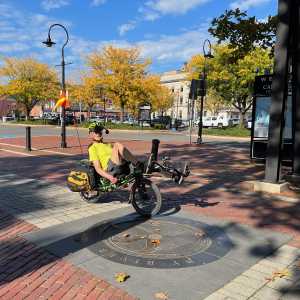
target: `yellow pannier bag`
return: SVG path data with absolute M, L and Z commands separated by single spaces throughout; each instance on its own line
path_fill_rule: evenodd
M 80 192 L 87 191 L 91 190 L 91 188 L 89 176 L 87 172 L 81 171 L 72 170 L 68 176 L 67 180 L 67 184 L 70 190 L 74 192 Z

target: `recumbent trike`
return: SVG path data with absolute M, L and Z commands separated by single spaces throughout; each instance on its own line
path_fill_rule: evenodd
M 93 203 L 98 202 L 103 194 L 127 187 L 131 184 L 129 199 L 129 203 L 131 203 L 138 214 L 148 217 L 156 215 L 160 211 L 162 204 L 162 199 L 160 191 L 156 184 L 151 181 L 151 176 L 155 173 L 162 173 L 172 178 L 176 184 L 181 184 L 190 173 L 189 164 L 185 163 L 182 168 L 178 168 L 173 167 L 168 158 L 163 158 L 161 163 L 157 162 L 158 149 L 160 141 L 156 139 L 152 141 L 152 146 L 151 153 L 146 163 L 137 167 L 133 167 L 130 163 L 126 163 L 121 167 L 122 173 L 113 175 L 118 178 L 118 182 L 116 184 L 112 184 L 109 180 L 98 175 L 94 168 L 88 160 L 81 160 L 78 167 L 70 172 L 67 181 L 69 189 L 74 192 L 79 192 L 82 199 L 89 203 Z

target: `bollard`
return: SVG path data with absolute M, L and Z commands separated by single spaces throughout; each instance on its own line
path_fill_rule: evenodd
M 31 127 L 27 126 L 26 129 L 26 149 L 27 151 L 31 151 Z
M 160 140 L 156 139 L 153 139 L 152 142 L 152 147 L 151 151 L 152 161 L 157 161 L 158 153 L 158 151 Z
M 156 161 L 157 161 L 158 154 L 158 150 L 160 141 L 157 139 L 153 139 L 152 142 L 152 147 L 150 156 L 148 160 L 145 173 L 148 174 L 152 173 L 154 171 L 153 166 L 153 162 Z

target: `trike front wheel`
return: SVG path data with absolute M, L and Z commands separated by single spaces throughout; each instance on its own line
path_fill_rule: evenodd
M 130 196 L 131 202 L 136 212 L 143 216 L 148 217 L 154 216 L 154 215 L 158 214 L 161 208 L 162 204 L 162 199 L 161 194 L 157 185 L 150 180 L 144 178 L 140 182 L 136 182 L 132 185 L 131 192 Z

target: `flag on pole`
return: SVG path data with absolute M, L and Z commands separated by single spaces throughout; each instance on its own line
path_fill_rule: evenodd
M 68 98 L 68 91 L 65 92 L 65 93 L 62 91 L 60 91 L 60 96 L 53 109 L 54 112 L 58 107 L 63 107 L 67 108 L 71 106 L 70 105 Z

